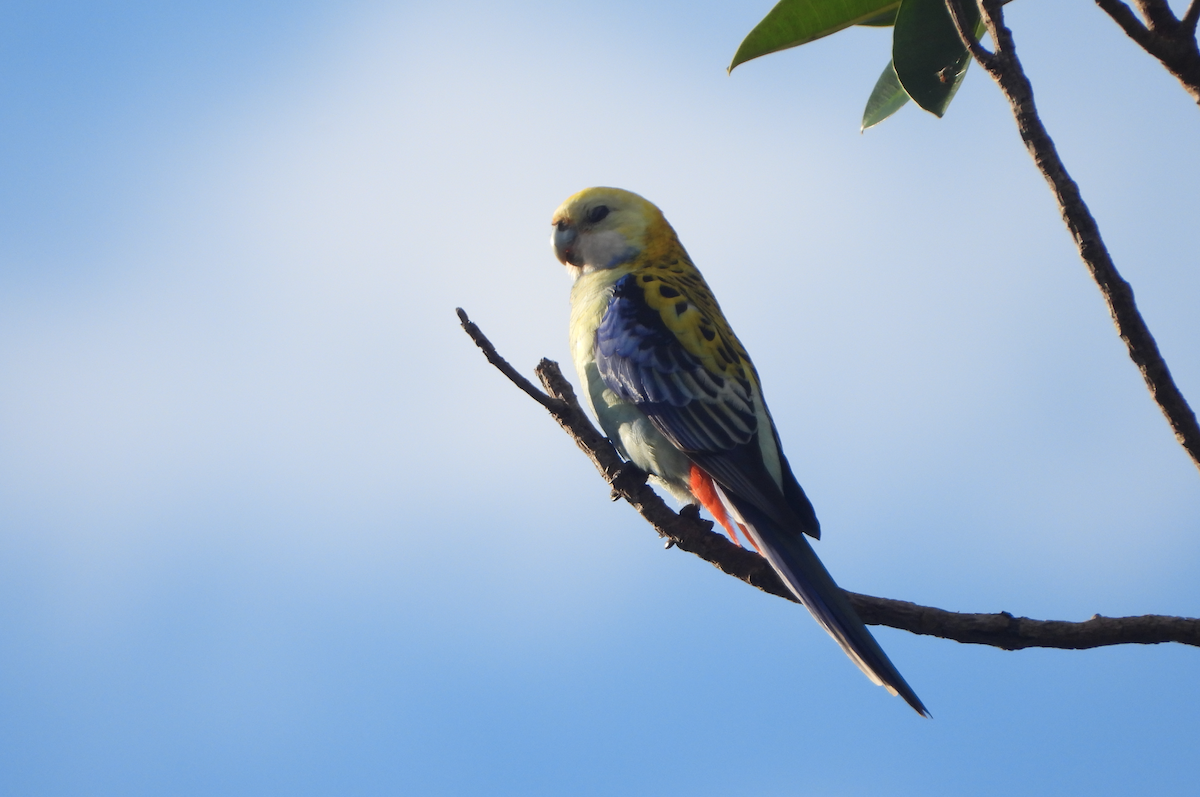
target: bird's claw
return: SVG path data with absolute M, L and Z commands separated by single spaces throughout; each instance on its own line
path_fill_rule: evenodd
M 610 495 L 611 500 L 615 502 L 623 497 L 623 492 L 628 492 L 645 483 L 649 475 L 630 462 L 626 462 L 620 465 L 610 482 L 612 489 Z

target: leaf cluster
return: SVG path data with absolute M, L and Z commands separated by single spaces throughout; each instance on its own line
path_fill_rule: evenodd
M 893 27 L 892 56 L 875 85 L 867 101 L 862 120 L 862 129 L 872 127 L 896 112 L 911 99 L 920 107 L 939 116 L 943 116 L 961 84 L 972 59 L 943 0 L 781 0 L 743 40 L 729 66 L 730 70 L 751 59 L 801 45 L 856 25 Z M 963 3 L 966 20 L 977 41 L 984 31 L 975 3 Z

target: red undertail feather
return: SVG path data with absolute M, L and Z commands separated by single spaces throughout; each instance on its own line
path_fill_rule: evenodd
M 695 464 L 690 465 L 690 488 L 693 494 L 700 503 L 727 532 L 732 541 L 736 544 L 743 547 L 725 508 L 720 498 L 717 494 L 711 478 Z M 739 524 L 743 533 L 746 534 L 746 529 Z

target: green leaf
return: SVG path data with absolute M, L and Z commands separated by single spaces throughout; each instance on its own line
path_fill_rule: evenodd
M 896 6 L 875 17 L 856 23 L 861 26 L 884 27 L 894 25 L 898 9 L 898 3 Z
M 897 16 L 893 36 L 893 64 L 900 83 L 914 101 L 923 109 L 942 117 L 958 89 L 972 59 L 960 38 L 943 0 L 902 0 Z M 963 5 L 973 29 L 979 30 L 979 13 L 976 4 L 970 0 L 964 0 Z
M 854 25 L 877 19 L 900 4 L 900 0 L 781 0 L 744 39 L 729 66 L 729 70 L 751 59 L 806 43 Z
M 908 102 L 909 96 L 901 84 L 890 60 L 877 82 L 868 100 L 864 112 L 860 132 L 876 125 L 896 112 Z

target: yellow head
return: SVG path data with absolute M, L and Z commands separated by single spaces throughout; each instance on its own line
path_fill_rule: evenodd
M 637 194 L 616 188 L 596 187 L 583 190 L 567 199 L 553 214 L 552 223 L 555 228 L 551 240 L 556 256 L 575 278 L 596 270 L 613 268 L 636 259 L 656 244 L 670 244 L 676 241 L 674 232 L 657 207 Z

